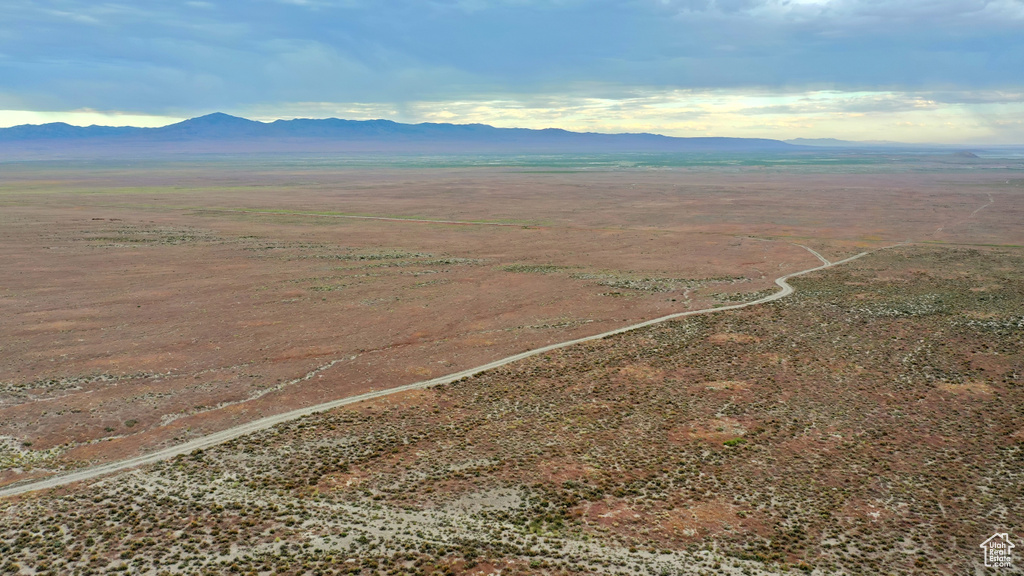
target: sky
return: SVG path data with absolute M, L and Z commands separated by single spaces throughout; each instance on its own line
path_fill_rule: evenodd
M 303 117 L 384 118 L 404 122 L 484 123 L 499 126 L 607 132 L 652 132 L 677 136 L 721 136 L 1024 145 L 1024 0 L 137 0 L 129 3 L 94 0 L 0 0 L 0 126 L 57 121 L 79 124 L 157 126 L 216 111 L 262 120 Z

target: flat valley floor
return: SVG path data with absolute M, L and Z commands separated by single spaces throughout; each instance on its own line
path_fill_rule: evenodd
M 810 249 L 833 261 L 868 250 L 862 259 L 791 281 L 797 293 L 772 304 L 684 319 L 532 358 L 451 385 L 386 397 L 298 420 L 208 450 L 97 481 L 2 500 L 0 568 L 19 573 L 574 573 L 983 573 L 980 542 L 1022 525 L 1020 392 L 1024 380 L 1024 180 L 1019 162 L 930 159 L 913 163 L 662 166 L 562 164 L 443 165 L 231 160 L 110 164 L 8 163 L 0 171 L 0 480 L 2 486 L 143 454 L 271 414 L 453 373 L 519 352 L 668 314 L 748 301 L 776 290 L 775 278 L 820 264 Z

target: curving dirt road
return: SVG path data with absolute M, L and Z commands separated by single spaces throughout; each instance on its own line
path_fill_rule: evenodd
M 77 471 L 48 478 L 11 485 L 0 489 L 0 497 L 8 497 L 29 492 L 53 488 L 98 477 L 131 468 L 168 459 L 212 446 L 289 421 L 349 404 L 402 392 L 449 383 L 540 354 L 581 343 L 593 341 L 683 317 L 739 309 L 778 300 L 792 294 L 795 290 L 787 283 L 788 279 L 849 262 L 871 253 L 865 252 L 831 263 L 811 248 L 801 246 L 822 261 L 822 265 L 786 275 L 774 280 L 781 290 L 770 295 L 750 302 L 713 308 L 676 313 L 594 335 L 554 344 L 520 353 L 479 366 L 441 377 L 397 387 L 344 398 L 266 417 L 224 430 L 174 446 L 136 457 L 83 469 Z

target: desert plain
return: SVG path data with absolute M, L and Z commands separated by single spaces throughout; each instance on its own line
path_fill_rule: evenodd
M 0 570 L 22 574 L 647 573 L 686 574 L 823 573 L 984 573 L 977 545 L 992 532 L 1021 528 L 1023 433 L 1019 420 L 1024 369 L 1024 164 L 1019 160 L 927 156 L 672 163 L 571 159 L 503 160 L 236 158 L 117 162 L 9 162 L 0 169 L 0 489 L 148 453 L 277 413 L 450 374 L 525 351 L 670 314 L 751 301 L 777 290 L 775 278 L 866 252 L 857 260 L 792 280 L 794 295 L 769 304 L 682 319 L 531 358 L 451 384 L 379 398 L 296 420 L 205 450 L 115 475 L 2 499 Z

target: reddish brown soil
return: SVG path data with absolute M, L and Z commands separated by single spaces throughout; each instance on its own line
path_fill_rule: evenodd
M 1012 201 L 1020 186 L 1000 172 L 983 176 L 952 173 L 803 175 L 748 170 L 731 173 L 687 170 L 551 173 L 495 169 L 304 170 L 223 165 L 43 169 L 14 165 L 0 176 L 0 435 L 30 443 L 33 451 L 62 445 L 66 450 L 32 470 L 4 472 L 0 484 L 61 467 L 123 457 L 287 409 L 442 375 L 535 347 L 690 308 L 701 308 L 771 287 L 774 277 L 815 265 L 817 259 L 790 241 L 809 245 L 831 259 L 905 239 L 934 242 L 1024 244 L 1021 203 Z M 342 214 L 486 222 L 455 224 L 341 218 Z M 975 386 L 957 394 L 985 393 Z

